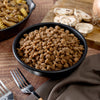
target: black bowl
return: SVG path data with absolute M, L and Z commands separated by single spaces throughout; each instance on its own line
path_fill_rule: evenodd
M 34 4 L 33 0 L 26 0 L 29 7 L 29 13 L 27 17 L 23 20 L 15 25 L 7 28 L 5 29 L 0 30 L 0 41 L 7 39 L 15 35 L 20 32 L 25 25 L 28 19 L 32 12 L 35 7 L 35 2 Z
M 28 29 L 25 29 L 18 34 L 13 43 L 12 50 L 13 48 L 13 53 L 15 57 L 22 66 L 32 73 L 34 73 L 36 75 L 48 77 L 53 78 L 61 77 L 66 76 L 75 70 L 75 68 L 76 68 L 81 64 L 85 57 L 87 53 L 87 44 L 85 39 L 78 31 L 71 27 L 63 24 L 57 23 L 39 23 L 41 24 L 37 24 L 27 28 Z M 84 49 L 85 48 L 83 52 L 83 54 L 78 62 L 72 66 L 68 68 L 62 70 L 56 71 L 44 71 L 33 68 L 29 66 L 22 61 L 21 61 L 19 56 L 17 52 L 17 48 L 19 47 L 19 41 L 23 36 L 23 34 L 28 33 L 36 29 L 40 29 L 39 28 L 44 26 L 51 27 L 56 27 L 54 26 L 59 25 L 60 27 L 65 29 L 65 30 L 67 29 L 71 32 L 79 39 L 81 44 L 84 45 Z

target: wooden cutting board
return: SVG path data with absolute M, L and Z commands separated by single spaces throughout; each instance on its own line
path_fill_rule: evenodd
M 53 12 L 53 9 L 56 7 L 62 7 L 74 9 L 74 8 L 82 10 L 91 15 L 92 15 L 92 11 L 93 1 L 95 0 L 60 0 L 56 1 L 55 5 L 53 7 L 47 14 L 44 18 L 42 22 L 53 22 L 54 16 L 55 16 Z M 94 26 L 94 29 L 92 33 L 91 31 L 90 35 L 89 33 L 87 37 L 85 37 L 87 41 L 88 46 L 93 48 L 98 49 L 100 50 L 100 27 Z

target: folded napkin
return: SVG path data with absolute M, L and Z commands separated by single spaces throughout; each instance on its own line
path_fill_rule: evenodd
M 43 97 L 44 100 L 100 100 L 100 54 L 96 55 L 94 55 L 87 57 L 84 61 L 75 72 L 74 72 L 69 76 L 63 79 L 57 80 L 49 80 L 49 81 L 45 83 L 37 89 L 37 93 L 42 97 Z M 30 95 L 29 97 L 24 100 L 38 100 L 34 98 L 34 95 Z

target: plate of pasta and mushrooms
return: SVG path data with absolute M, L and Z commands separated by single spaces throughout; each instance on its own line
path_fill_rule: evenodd
M 9 37 L 9 32 L 10 34 L 14 32 L 15 33 L 18 29 L 18 31 L 22 29 L 22 28 L 25 24 L 27 20 L 31 14 L 34 8 L 35 8 L 35 4 L 34 4 L 33 0 L 0 0 L 0 38 L 1 36 L 0 40 L 6 37 Z M 3 37 L 2 35 L 3 33 Z

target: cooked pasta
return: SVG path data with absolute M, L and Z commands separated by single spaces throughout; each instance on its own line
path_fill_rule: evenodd
M 21 21 L 25 18 L 23 16 L 19 15 L 18 16 L 19 21 Z
M 3 19 L 2 22 L 9 27 L 15 25 L 17 23 L 9 21 Z
M 22 3 L 26 4 L 26 1 L 24 0 L 22 0 Z
M 16 4 L 17 2 L 18 4 L 22 2 L 22 0 L 16 0 Z
M 16 0 L 16 3 L 19 3 L 17 4 L 21 3 L 25 3 L 26 5 L 26 1 L 24 0 Z
M 28 16 L 27 15 L 27 13 L 25 9 L 23 8 L 20 9 L 20 10 L 24 17 Z
M 29 10 L 28 6 L 26 2 L 26 0 L 0 0 L 0 30 L 14 25 L 18 23 L 24 19 L 24 18 L 28 16 Z
M 7 27 L 2 23 L 4 22 L 0 21 L 0 29 L 5 29 Z

